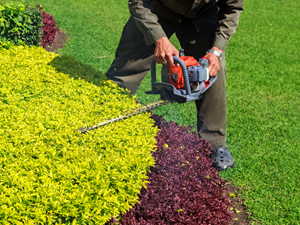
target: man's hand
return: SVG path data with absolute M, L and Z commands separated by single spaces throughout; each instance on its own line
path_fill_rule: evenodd
M 219 72 L 220 68 L 219 63 L 219 59 L 215 54 L 211 53 L 207 53 L 204 57 L 206 57 L 208 59 L 209 63 L 209 74 L 212 78 L 213 77 Z M 212 47 L 211 49 L 215 50 L 221 53 L 222 53 L 222 50 L 216 47 Z
M 174 63 L 172 55 L 173 56 L 175 56 L 179 57 L 179 53 L 177 49 L 172 45 L 167 37 L 165 37 L 158 39 L 155 43 L 156 47 L 154 53 L 154 58 L 157 63 L 162 64 L 166 64 L 171 65 Z

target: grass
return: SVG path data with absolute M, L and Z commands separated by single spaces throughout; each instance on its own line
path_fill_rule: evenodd
M 300 120 L 299 113 L 300 81 L 299 76 L 300 66 L 299 62 L 300 58 L 299 44 L 300 28 L 298 12 L 300 5 L 298 0 L 253 0 L 245 1 L 244 10 L 241 16 L 239 28 L 231 40 L 226 53 L 227 65 L 228 139 L 228 144 L 236 163 L 235 168 L 220 175 L 236 186 L 243 187 L 240 194 L 245 200 L 245 204 L 252 214 L 253 224 L 299 224 L 300 218 L 300 189 L 298 183 L 300 179 L 299 168 L 300 154 L 299 150 L 300 142 Z M 58 54 L 65 55 L 70 55 L 100 71 L 106 72 L 113 59 L 123 27 L 129 17 L 127 6 L 127 1 L 111 0 L 92 1 L 68 0 L 26 0 L 32 4 L 41 4 L 48 13 L 54 16 L 60 29 L 67 31 L 70 40 Z M 196 125 L 195 108 L 193 102 L 182 105 L 170 105 L 160 109 L 155 113 L 167 113 L 166 118 L 171 119 L 183 125 Z M 142 103 L 154 100 L 156 96 L 146 96 L 143 92 L 150 89 L 150 76 L 147 76 L 136 94 Z M 180 49 L 178 42 L 172 37 L 173 44 Z
M 297 184 L 300 179 L 299 170 L 299 164 L 300 154 L 298 150 L 300 143 L 299 93 L 300 89 L 299 76 L 300 67 L 299 40 L 300 30 L 295 28 L 300 27 L 300 21 L 296 11 L 300 5 L 299 1 L 260 1 L 255 0 L 246 2 L 244 13 L 241 18 L 238 34 L 232 39 L 228 51 L 228 90 L 228 144 L 232 150 L 237 163 L 236 168 L 221 175 L 225 178 L 231 180 L 235 185 L 244 187 L 242 193 L 249 211 L 253 212 L 253 217 L 265 224 L 299 224 L 300 218 L 300 189 Z

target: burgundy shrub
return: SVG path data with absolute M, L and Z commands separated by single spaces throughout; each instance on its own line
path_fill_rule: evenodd
M 202 139 L 188 127 L 180 126 L 173 122 L 167 122 L 159 116 L 151 116 L 155 120 L 155 124 L 160 130 L 157 134 L 157 151 L 153 153 L 156 163 L 155 167 L 151 167 L 151 173 L 148 173 L 149 178 L 146 190 L 144 187 L 139 195 L 139 202 L 122 217 L 118 224 L 125 225 L 183 225 L 187 224 L 192 225 L 206 224 L 215 225 L 227 225 L 232 218 L 229 209 L 231 203 L 226 196 L 223 196 L 225 181 L 220 178 L 216 169 L 212 167 L 212 161 L 209 157 L 210 153 L 210 144 Z
M 45 48 L 49 45 L 50 45 L 54 42 L 56 37 L 59 30 L 57 26 L 56 27 L 56 22 L 53 16 L 52 16 L 48 14 L 44 11 L 42 11 L 43 24 L 44 24 L 41 29 L 42 29 L 43 33 L 41 39 L 41 45 Z M 37 8 L 41 11 L 42 9 L 43 8 L 38 5 Z

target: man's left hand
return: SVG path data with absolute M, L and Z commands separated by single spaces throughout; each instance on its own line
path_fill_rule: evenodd
M 211 53 L 207 53 L 204 57 L 206 57 L 208 59 L 209 63 L 209 75 L 212 77 L 214 77 L 219 71 L 220 70 L 219 59 L 215 54 Z M 222 53 L 222 50 L 216 47 L 212 47 L 211 49 L 215 50 L 221 53 Z

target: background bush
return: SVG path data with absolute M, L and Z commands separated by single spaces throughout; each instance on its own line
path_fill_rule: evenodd
M 84 134 L 78 133 L 76 129 L 100 122 L 108 118 L 117 116 L 126 110 L 136 106 L 136 100 L 125 91 L 109 81 L 105 81 L 104 75 L 75 61 L 69 62 L 77 68 L 78 74 L 83 69 L 98 77 L 98 87 L 81 79 L 73 79 L 74 75 L 67 75 L 59 72 L 55 69 L 54 64 L 61 65 L 60 69 L 68 70 L 66 64 L 58 64 L 60 57 L 53 53 L 49 53 L 41 47 L 13 46 L 8 50 L 0 48 L 0 166 L 0 194 L 0 224 L 102 224 L 129 209 L 138 199 L 137 195 L 146 181 L 146 171 L 155 163 L 150 153 L 154 147 L 157 128 L 153 128 L 153 123 L 148 114 L 139 115 Z
M 54 43 L 56 37 L 59 30 L 57 26 L 56 27 L 56 22 L 53 16 L 50 15 L 44 11 L 43 11 L 42 11 L 42 7 L 39 4 L 37 7 L 42 13 L 42 18 L 43 24 L 42 29 L 41 27 L 43 33 L 41 39 L 41 45 L 45 48 L 53 43 Z
M 34 46 L 32 45 L 40 46 L 41 37 L 42 33 L 41 29 L 42 25 L 42 17 L 41 12 L 34 8 L 29 7 L 25 7 L 24 4 L 13 1 L 9 3 L 5 3 L 4 5 L 0 5 L 0 41 L 5 43 L 10 42 L 19 45 L 22 43 L 24 43 L 29 46 Z

